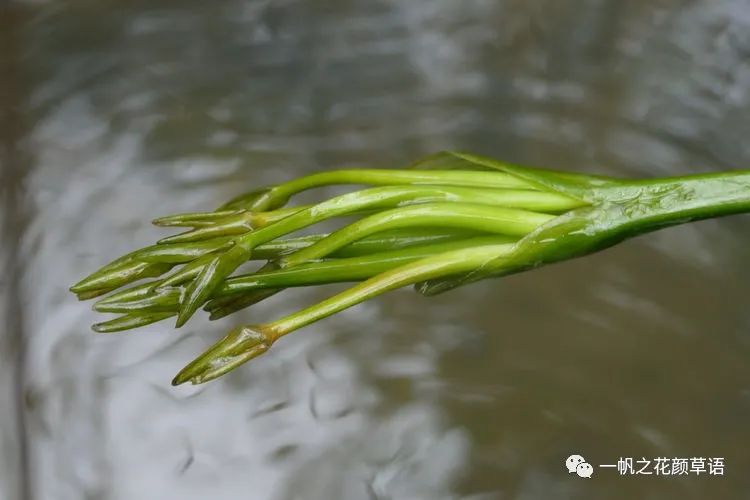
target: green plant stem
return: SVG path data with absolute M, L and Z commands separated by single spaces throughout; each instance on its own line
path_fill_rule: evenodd
M 516 238 L 500 235 L 477 237 L 466 240 L 423 246 L 353 258 L 316 261 L 288 268 L 276 269 L 243 277 L 229 278 L 224 286 L 216 293 L 217 297 L 211 300 L 205 305 L 204 310 L 210 312 L 210 319 L 215 320 L 223 317 L 255 304 L 281 291 L 287 287 L 327 284 L 337 282 L 361 281 L 398 266 L 430 256 L 454 250 L 492 244 L 513 242 Z
M 369 299 L 380 294 L 437 276 L 451 275 L 470 271 L 499 256 L 511 252 L 513 247 L 513 243 L 502 243 L 452 251 L 425 258 L 390 270 L 310 307 L 269 324 L 269 329 L 275 332 L 278 338 L 302 327 Z
M 511 175 L 495 172 L 465 172 L 433 170 L 429 171 L 372 169 L 352 169 L 322 172 L 303 177 L 263 190 L 261 195 L 256 192 L 246 193 L 226 203 L 219 209 L 232 208 L 239 206 L 256 210 L 272 210 L 286 204 L 291 197 L 306 190 L 331 185 L 366 185 L 381 186 L 410 184 L 464 186 L 469 187 L 535 189 L 532 185 Z M 248 198 L 254 199 L 251 204 L 246 203 Z
M 572 210 L 542 226 L 519 241 L 512 256 L 499 258 L 487 263 L 482 269 L 461 277 L 438 278 L 419 285 L 419 293 L 433 295 L 489 277 L 497 277 L 534 268 L 539 266 L 582 256 L 605 249 L 626 239 L 663 228 L 688 222 L 750 211 L 750 172 L 746 171 L 727 172 L 645 180 L 609 180 L 601 185 L 589 186 L 585 196 L 592 206 Z
M 403 264 L 438 254 L 480 246 L 514 242 L 516 238 L 500 235 L 471 238 L 464 240 L 416 247 L 355 257 L 310 262 L 293 267 L 279 269 L 260 274 L 252 274 L 229 278 L 224 285 L 217 290 L 218 296 L 228 296 L 260 288 L 291 287 L 356 281 L 368 278 Z
M 404 207 L 379 213 L 355 223 L 308 248 L 282 260 L 288 266 L 321 257 L 361 237 L 380 231 L 402 227 L 429 226 L 466 228 L 487 232 L 517 236 L 524 235 L 556 216 L 523 210 L 452 202 L 448 203 L 429 203 Z M 289 221 L 306 214 L 302 211 L 254 233 L 238 238 L 236 245 L 219 256 L 203 258 L 163 281 L 163 286 L 169 286 L 193 279 L 187 288 L 177 319 L 177 327 L 183 325 L 212 294 L 216 287 L 242 263 L 248 259 L 253 247 L 266 241 L 262 238 L 273 239 L 285 233 L 286 228 L 279 229 Z
M 108 332 L 133 328 L 176 316 L 179 327 L 202 305 L 214 319 L 255 303 L 285 288 L 340 282 L 357 282 L 352 288 L 310 307 L 270 323 L 237 327 L 181 371 L 172 383 L 206 382 L 267 351 L 278 338 L 382 293 L 411 284 L 423 295 L 432 295 L 482 279 L 510 274 L 599 251 L 633 236 L 690 221 L 750 211 L 750 170 L 645 180 L 628 180 L 519 166 L 469 154 L 445 152 L 431 157 L 406 170 L 342 170 L 315 174 L 239 196 L 214 212 L 177 214 L 157 219 L 154 224 L 193 228 L 111 262 L 72 287 L 80 299 L 93 298 L 140 279 L 162 277 L 112 294 L 95 303 L 95 310 L 125 314 L 94 326 L 95 331 Z M 306 190 L 329 185 L 376 185 L 313 205 L 283 208 L 292 197 Z M 291 234 L 332 218 L 354 215 L 359 219 L 330 234 L 288 238 Z M 269 261 L 253 274 L 229 277 L 238 267 L 249 260 Z M 183 264 L 179 270 L 163 277 L 173 267 Z
M 129 254 L 107 265 L 70 288 L 76 293 L 102 291 L 102 293 L 146 277 L 158 276 L 169 270 L 170 266 L 142 266 L 139 261 L 166 264 L 173 264 L 194 261 L 167 279 L 166 285 L 176 284 L 197 277 L 201 270 L 215 259 L 209 254 L 231 244 L 226 238 L 245 228 L 249 232 L 236 236 L 235 241 L 243 248 L 229 249 L 224 252 L 236 256 L 237 265 L 250 258 L 252 247 L 274 240 L 279 237 L 332 217 L 355 214 L 366 210 L 381 209 L 403 204 L 438 201 L 467 202 L 516 207 L 553 212 L 558 212 L 582 205 L 581 201 L 564 195 L 528 190 L 504 189 L 465 188 L 446 186 L 424 186 L 407 185 L 373 188 L 343 195 L 313 206 L 287 209 L 259 214 L 272 222 L 256 231 L 244 226 L 231 223 L 226 234 L 221 226 L 210 226 L 162 240 L 159 244 Z M 203 242 L 192 242 L 193 238 L 214 238 Z M 504 179 L 506 174 L 489 173 L 490 176 L 500 176 Z M 233 270 L 232 265 L 226 265 L 229 272 Z M 195 261 L 195 256 L 206 256 Z
M 253 248 L 283 236 L 331 218 L 350 214 L 361 210 L 388 207 L 404 202 L 423 203 L 442 201 L 475 203 L 504 206 L 510 203 L 522 205 L 529 208 L 536 206 L 564 210 L 564 206 L 580 206 L 582 202 L 569 197 L 560 198 L 553 193 L 526 191 L 500 190 L 426 186 L 390 186 L 363 190 L 339 196 L 295 213 L 271 225 L 235 238 L 238 264 L 251 258 Z M 211 261 L 212 257 L 208 255 L 184 267 L 164 280 L 163 286 L 172 286 L 196 278 Z M 443 225 L 443 227 L 463 227 L 459 224 Z M 242 249 L 245 253 L 244 258 L 239 254 Z
M 487 273 L 527 268 L 588 253 L 611 245 L 629 236 L 693 220 L 750 211 L 750 172 L 736 172 L 674 179 L 611 183 L 590 191 L 590 199 L 598 199 L 594 206 L 577 209 L 539 226 L 516 244 L 503 246 L 484 252 L 485 246 L 431 257 L 384 272 L 336 296 L 267 325 L 245 327 L 230 334 L 181 371 L 172 383 L 178 384 L 186 382 L 201 383 L 222 375 L 265 351 L 280 337 L 385 291 L 419 281 L 426 281 L 475 272 L 478 268 Z M 329 237 L 285 259 L 287 263 L 301 261 L 314 255 L 312 249 L 333 237 Z
M 556 216 L 546 214 L 509 208 L 459 203 L 427 203 L 381 212 L 353 223 L 312 245 L 279 260 L 279 266 L 283 268 L 291 267 L 321 258 L 359 239 L 374 233 L 397 228 L 426 226 L 441 227 L 454 227 L 519 237 L 527 234 Z
M 328 206 L 321 204 L 315 206 L 295 207 L 260 213 L 248 212 L 241 213 L 216 221 L 215 225 L 203 227 L 159 240 L 159 244 L 191 242 L 220 236 L 245 234 L 253 230 L 259 230 L 297 213 L 303 215 L 324 212 L 334 205 L 340 214 L 353 215 L 411 204 L 435 201 L 451 201 L 502 206 L 554 213 L 558 213 L 584 205 L 581 201 L 561 194 L 519 189 L 499 189 L 471 188 L 448 186 L 408 186 L 390 186 L 370 189 L 348 194 L 331 200 Z
M 373 188 L 343 195 L 298 212 L 258 231 L 241 236 L 236 240 L 238 245 L 251 248 L 330 218 L 349 214 L 358 210 L 391 207 L 395 204 L 405 202 L 432 203 L 442 201 L 454 203 L 469 203 L 478 205 L 486 205 L 522 207 L 531 210 L 538 210 L 543 207 L 550 211 L 565 210 L 565 207 L 581 206 L 582 202 L 566 197 L 562 198 L 556 197 L 550 198 L 548 193 L 528 191 L 515 191 L 442 187 L 389 186 L 385 188 Z
M 329 256 L 338 258 L 353 257 L 434 243 L 458 240 L 478 236 L 477 232 L 464 229 L 444 228 L 431 228 L 414 228 L 385 231 L 366 237 L 342 248 Z M 276 260 L 286 255 L 310 246 L 328 236 L 328 234 L 317 234 L 292 238 L 275 240 L 265 243 L 254 248 L 251 258 L 255 260 Z
M 430 257 L 387 271 L 322 302 L 269 324 L 258 327 L 247 327 L 247 331 L 240 331 L 223 339 L 187 366 L 175 378 L 172 384 L 177 385 L 190 381 L 195 384 L 203 383 L 216 378 L 232 370 L 247 361 L 266 351 L 275 340 L 298 329 L 383 293 L 434 277 L 466 272 L 482 265 L 487 261 L 509 251 L 514 244 L 498 244 L 454 251 Z
M 478 236 L 478 232 L 462 229 L 440 228 L 410 228 L 406 230 L 396 230 L 379 233 L 355 242 L 333 253 L 330 257 L 341 258 L 356 257 L 438 243 L 450 242 Z M 254 260 L 275 260 L 285 255 L 307 247 L 329 235 L 318 234 L 268 242 L 255 248 L 251 256 Z M 160 282 L 152 281 L 124 289 L 97 302 L 96 306 L 103 306 L 143 299 L 157 294 L 156 287 Z M 92 297 L 100 295 L 109 291 L 94 290 Z
M 741 213 L 750 212 L 750 171 L 732 171 L 677 177 L 624 182 L 620 197 L 624 203 L 631 203 L 630 213 L 626 215 L 633 219 L 631 224 L 643 225 L 646 230 L 698 220 Z
M 313 262 L 286 269 L 278 269 L 228 278 L 223 285 L 217 288 L 206 308 L 207 312 L 218 308 L 210 307 L 215 300 L 225 298 L 234 299 L 249 292 L 263 289 L 296 287 L 358 281 L 369 278 L 398 266 L 441 253 L 479 246 L 503 243 L 512 243 L 515 238 L 498 235 L 493 235 L 395 250 L 354 257 Z M 95 303 L 94 309 L 100 312 L 124 313 L 145 312 L 177 312 L 183 289 L 177 287 L 160 291 L 154 290 L 152 286 L 142 286 L 143 296 L 118 301 L 111 298 Z

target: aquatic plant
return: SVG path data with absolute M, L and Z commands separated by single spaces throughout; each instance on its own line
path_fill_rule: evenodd
M 94 310 L 121 315 L 92 327 L 97 333 L 122 331 L 174 317 L 179 328 L 202 306 L 213 320 L 250 306 L 287 288 L 339 282 L 357 282 L 351 289 L 271 323 L 239 326 L 188 365 L 175 378 L 172 384 L 201 383 L 217 378 L 266 351 L 282 336 L 388 291 L 411 284 L 423 295 L 432 295 L 485 278 L 498 277 L 602 250 L 632 236 L 688 221 L 750 211 L 750 172 L 740 171 L 644 180 L 629 180 L 518 166 L 469 154 L 442 152 L 403 170 L 337 170 L 312 175 L 242 195 L 211 212 L 186 213 L 155 219 L 156 226 L 191 228 L 114 260 L 70 288 L 81 300 L 98 297 L 145 278 L 159 278 L 112 293 L 94 304 Z M 288 207 L 289 200 L 302 191 L 335 184 L 370 186 L 313 205 Z M 359 217 L 333 233 L 291 237 L 292 233 L 342 215 Z M 256 272 L 232 276 L 237 268 L 251 259 L 265 262 Z

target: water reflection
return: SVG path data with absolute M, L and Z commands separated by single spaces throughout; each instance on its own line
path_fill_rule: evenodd
M 424 300 L 407 290 L 355 308 L 279 342 L 269 354 L 216 383 L 197 388 L 168 387 L 172 374 L 231 325 L 252 318 L 275 318 L 338 289 L 290 291 L 238 316 L 212 324 L 198 317 L 179 333 L 161 323 L 127 335 L 95 336 L 87 329 L 95 315 L 66 292 L 68 285 L 105 260 L 152 241 L 161 233 L 145 223 L 156 215 L 212 207 L 232 194 L 315 170 L 351 164 L 397 165 L 442 148 L 466 149 L 521 162 L 619 175 L 660 175 L 745 166 L 748 162 L 750 17 L 743 1 L 698 2 L 540 1 L 337 1 L 111 2 L 21 3 L 13 5 L 13 47 L 7 50 L 23 84 L 14 109 L 26 125 L 3 128 L 3 143 L 30 156 L 29 168 L 13 167 L 11 218 L 20 216 L 19 197 L 33 207 L 18 236 L 3 226 L 4 241 L 17 240 L 23 275 L 16 291 L 3 284 L 1 299 L 20 293 L 27 347 L 24 395 L 32 498 L 162 499 L 167 498 L 338 499 L 737 498 L 749 491 L 746 424 L 750 414 L 745 265 L 748 219 L 741 217 L 672 229 L 589 258 Z M 567 477 L 562 460 L 578 451 L 598 465 L 625 456 L 724 456 L 728 464 L 725 478 L 622 478 L 604 473 L 587 482 Z M 0 471 L 0 489 L 11 499 L 19 473 L 11 461 Z M 10 418 L 13 387 L 3 387 L 3 436 L 15 436 Z M 18 450 L 17 442 L 5 439 L 2 452 Z

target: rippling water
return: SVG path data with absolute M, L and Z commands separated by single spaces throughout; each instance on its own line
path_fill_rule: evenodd
M 750 498 L 750 316 L 747 311 L 750 218 L 737 217 L 668 229 L 594 256 L 426 299 L 404 289 L 291 335 L 267 355 L 215 383 L 195 388 L 170 388 L 171 375 L 232 325 L 250 318 L 272 319 L 333 293 L 336 288 L 286 292 L 244 314 L 213 323 L 197 318 L 179 332 L 162 323 L 128 334 L 97 336 L 88 330 L 96 315 L 66 291 L 72 282 L 116 255 L 151 242 L 161 233 L 147 224 L 156 215 L 211 208 L 236 193 L 317 170 L 351 165 L 400 166 L 436 150 L 457 148 L 529 164 L 623 176 L 667 175 L 745 167 L 750 163 L 750 10 L 746 1 L 434 0 L 99 2 L 13 2 L 0 5 L 1 211 L 0 295 L 6 327 L 0 338 L 0 497 L 11 499 L 239 499 L 320 500 L 661 499 Z M 618 457 L 725 457 L 725 477 L 622 477 L 602 469 L 590 481 L 568 476 L 561 462 L 576 451 L 595 464 L 614 463 Z

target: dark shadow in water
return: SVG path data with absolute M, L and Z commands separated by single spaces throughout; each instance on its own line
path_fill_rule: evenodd
M 4 303 L 0 303 L 0 318 L 5 320 L 0 338 L 0 359 L 3 393 L 0 398 L 3 446 L 0 452 L 4 455 L 8 469 L 0 475 L 0 495 L 25 500 L 31 498 L 28 456 L 28 439 L 24 413 L 25 361 L 24 306 L 22 296 L 22 277 L 25 263 L 21 253 L 21 238 L 29 219 L 23 188 L 25 174 L 32 164 L 23 144 L 27 131 L 25 109 L 27 96 L 19 43 L 18 30 L 24 23 L 22 8 L 16 2 L 3 2 L 0 7 L 0 101 L 0 239 L 3 243 L 0 253 L 2 269 L 0 300 L 4 299 Z

